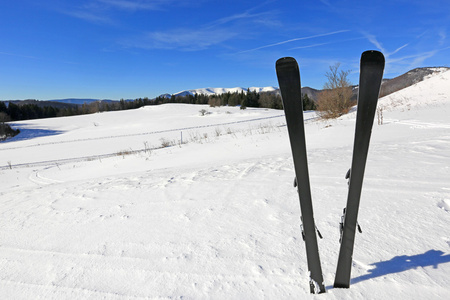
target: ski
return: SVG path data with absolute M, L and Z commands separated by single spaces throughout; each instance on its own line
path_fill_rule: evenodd
M 316 228 L 313 216 L 313 208 L 312 204 L 308 171 L 304 124 L 299 68 L 295 59 L 290 57 L 277 59 L 276 66 L 276 70 L 283 103 L 293 158 L 296 178 L 297 188 L 300 202 L 302 229 L 302 234 L 305 244 L 308 269 L 310 274 L 310 293 L 324 293 L 325 289 L 323 279 L 316 233 Z
M 340 225 L 341 229 L 340 248 L 336 274 L 334 285 L 335 288 L 349 288 L 350 283 L 352 260 L 356 228 L 360 229 L 357 220 L 364 174 L 373 123 L 382 79 L 385 61 L 383 54 L 377 51 L 367 51 L 362 53 L 360 64 L 360 76 L 355 133 L 351 168 L 347 174 L 349 177 L 349 183 L 347 203 L 344 212 L 343 220 Z

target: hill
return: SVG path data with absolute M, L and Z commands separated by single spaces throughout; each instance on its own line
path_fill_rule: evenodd
M 450 68 L 444 67 L 436 67 L 434 68 L 428 67 L 424 68 L 417 68 L 410 71 L 406 73 L 392 79 L 385 79 L 383 83 L 381 88 L 380 95 L 382 97 L 398 91 L 405 88 L 422 81 L 428 78 L 447 71 L 450 70 Z

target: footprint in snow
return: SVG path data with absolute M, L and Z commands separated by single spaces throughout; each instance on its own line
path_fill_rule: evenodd
M 445 211 L 450 212 L 450 199 L 443 199 L 445 200 L 441 200 L 438 204 L 438 207 L 445 210 Z

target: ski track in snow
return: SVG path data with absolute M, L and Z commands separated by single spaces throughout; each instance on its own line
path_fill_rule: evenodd
M 155 289 L 166 281 L 172 282 L 174 275 L 178 280 L 197 280 L 209 291 L 208 285 L 217 281 L 226 282 L 232 286 L 239 286 L 244 282 L 254 282 L 267 267 L 265 264 L 276 265 L 276 257 L 269 256 L 258 247 L 258 233 L 249 234 L 243 233 L 235 237 L 235 245 L 229 245 L 224 249 L 219 235 L 209 237 L 211 241 L 180 240 L 174 232 L 169 235 L 169 239 L 160 236 L 154 231 L 155 240 L 146 245 L 137 241 L 130 243 L 112 243 L 106 242 L 93 249 L 76 252 L 68 252 L 64 249 L 56 250 L 37 248 L 14 247 L 2 245 L 0 249 L 3 257 L 8 257 L 4 264 L 10 269 L 14 269 L 16 273 L 3 275 L 14 277 L 7 280 L 7 284 L 25 286 L 37 293 L 52 287 L 62 294 L 68 291 L 73 295 L 88 293 L 89 296 L 102 295 L 121 295 L 120 291 L 128 286 L 131 282 L 144 283 L 142 278 L 153 278 L 153 282 L 148 284 Z M 165 209 L 168 202 L 186 207 L 171 212 L 171 222 L 184 226 L 197 226 L 202 224 L 198 221 L 220 216 L 217 211 L 238 209 L 230 198 L 230 203 L 224 203 L 222 197 L 213 205 L 209 199 L 211 194 L 222 191 L 225 198 L 232 194 L 229 190 L 229 184 L 222 186 L 225 181 L 232 183 L 235 176 L 243 176 L 248 179 L 256 172 L 274 170 L 273 165 L 266 166 L 254 163 L 236 166 L 229 166 L 180 174 L 167 178 L 140 178 L 117 178 L 107 181 L 85 183 L 78 189 L 79 185 L 63 184 L 69 191 L 61 195 L 58 190 L 51 195 L 52 201 L 46 205 L 39 203 L 34 211 L 21 224 L 22 229 L 27 228 L 27 222 L 44 222 L 48 226 L 53 226 L 49 220 L 60 217 L 65 226 L 76 228 L 88 223 L 98 224 L 102 222 L 125 222 L 138 218 L 142 223 L 142 218 L 162 218 L 160 208 Z M 126 208 L 143 203 L 122 203 L 125 199 L 109 204 L 96 193 L 100 185 L 104 195 L 111 191 L 135 190 L 139 186 L 146 185 L 147 189 L 159 191 L 165 201 L 158 200 L 147 203 L 153 211 L 140 216 L 137 208 L 124 219 Z M 207 199 L 188 199 L 187 195 L 199 195 L 191 190 L 202 187 L 192 187 L 192 182 L 202 186 L 206 183 L 217 186 L 215 190 L 209 192 Z M 37 278 L 30 274 L 27 265 L 33 264 L 36 273 L 51 273 L 57 265 L 61 274 L 53 274 L 54 278 Z M 226 265 L 228 272 L 221 268 L 219 277 L 214 269 L 208 272 L 204 267 L 205 260 L 211 260 L 218 266 Z M 105 275 L 115 277 L 116 286 L 107 288 L 119 291 L 106 291 L 101 288 Z M 275 281 L 282 279 L 284 271 L 275 269 L 265 275 L 266 280 Z M 239 276 L 238 268 L 243 265 L 247 265 L 256 258 L 263 258 L 264 264 L 255 262 L 247 271 Z M 70 289 L 70 281 L 79 280 L 86 287 Z M 296 278 L 292 283 L 284 282 L 283 285 L 294 288 L 298 283 Z M 171 271 L 158 271 L 157 265 L 163 265 Z M 188 265 L 188 271 L 184 272 L 177 270 L 184 265 Z M 250 258 L 240 254 L 250 250 Z M 21 257 L 25 258 L 18 266 L 16 261 Z M 189 208 L 191 203 L 196 203 L 196 209 Z M 89 282 L 83 283 L 83 277 L 89 278 Z M 227 220 L 222 220 L 218 220 L 228 225 Z M 260 204 L 266 207 L 266 200 Z M 221 181 L 222 185 L 217 185 L 217 180 Z M 101 206 L 98 201 L 105 202 Z M 56 222 L 59 227 L 63 223 Z M 261 180 L 258 175 L 257 181 Z
M 62 181 L 54 179 L 46 178 L 42 176 L 41 175 L 38 170 L 36 170 L 32 172 L 34 173 L 30 173 L 29 180 L 37 184 L 38 185 L 45 185 L 57 183 L 61 183 Z
M 310 297 L 304 245 L 300 231 L 300 212 L 297 193 L 293 185 L 294 174 L 286 126 L 268 132 L 251 130 L 243 134 L 231 134 L 212 137 L 203 143 L 189 143 L 182 146 L 93 160 L 73 159 L 66 163 L 45 162 L 36 165 L 0 169 L 2 184 L 0 188 L 0 298 L 6 299 L 294 299 Z M 450 168 L 449 103 L 433 106 L 411 106 L 410 111 L 396 107 L 385 112 L 385 125 L 374 127 L 365 176 L 358 221 L 363 231 L 356 238 L 350 289 L 332 289 L 339 247 L 339 223 L 347 194 L 347 183 L 344 176 L 350 164 L 354 129 L 354 113 L 332 122 L 311 121 L 306 125 L 308 160 L 316 224 L 324 238 L 318 241 L 327 294 L 316 296 L 327 299 L 447 299 L 450 292 L 450 237 L 448 231 L 450 224 Z M 53 149 L 62 138 L 54 134 L 55 145 L 29 148 L 30 154 Z M 1 148 L 5 160 L 21 148 L 19 143 L 12 148 Z M 188 127 L 190 120 L 180 118 L 177 128 Z M 225 113 L 222 119 L 211 119 L 211 124 L 227 123 Z M 78 154 L 77 142 L 69 143 Z M 98 149 L 100 153 L 109 153 L 106 147 Z M 93 123 L 100 115 L 91 115 Z

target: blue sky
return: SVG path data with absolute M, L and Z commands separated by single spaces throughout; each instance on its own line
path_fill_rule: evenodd
M 175 93 L 182 90 L 209 87 L 225 87 L 278 86 L 274 66 L 277 59 L 284 56 L 294 56 L 299 62 L 303 86 L 321 89 L 326 80 L 324 75 L 331 64 L 340 63 L 343 70 L 351 70 L 350 79 L 354 85 L 358 83 L 359 59 L 362 52 L 371 49 L 382 50 L 386 57 L 385 77 L 392 78 L 416 67 L 433 66 L 449 66 L 450 42 L 447 36 L 450 25 L 450 0 L 391 0 L 387 1 L 321 0 L 254 1 L 196 0 L 0 0 L 0 100 L 33 98 L 42 100 L 66 98 L 131 99 L 142 97 L 152 98 L 164 93 Z

